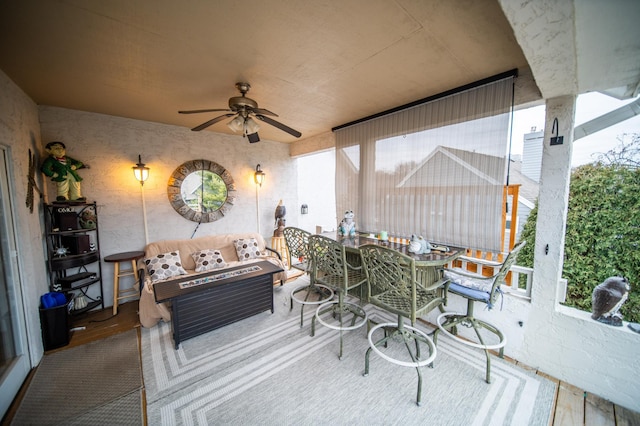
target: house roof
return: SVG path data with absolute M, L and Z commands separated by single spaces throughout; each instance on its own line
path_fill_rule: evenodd
M 457 182 L 447 181 L 441 184 L 439 177 L 444 169 L 457 170 L 456 176 L 464 176 L 465 186 L 475 181 L 481 184 L 489 183 L 498 185 L 503 183 L 503 176 L 502 171 L 494 167 L 487 167 L 486 155 L 474 153 L 469 151 L 438 146 L 434 151 L 409 172 L 396 187 L 411 187 L 415 185 L 424 186 L 426 182 L 435 182 L 439 186 L 445 185 L 456 186 Z M 520 185 L 519 192 L 519 201 L 533 208 L 539 193 L 539 184 L 522 173 L 522 160 L 510 160 L 508 172 L 508 183 L 512 185 Z
M 495 167 L 486 167 L 492 163 L 486 161 L 488 155 L 447 147 L 439 146 L 412 170 L 407 175 L 397 186 L 402 187 L 423 186 L 431 182 L 438 186 L 472 186 L 476 184 L 487 185 L 485 184 L 498 185 L 503 184 L 503 172 Z M 439 179 L 446 171 L 449 176 L 452 169 L 457 180 Z
M 0 68 L 38 104 L 113 115 L 191 128 L 214 117 L 218 112 L 182 115 L 176 111 L 188 109 L 227 108 L 228 98 L 239 95 L 233 84 L 242 80 L 252 85 L 248 96 L 279 116 L 277 120 L 302 132 L 302 139 L 326 133 L 333 127 L 421 99 L 516 68 L 516 105 L 539 102 L 541 98 L 616 87 L 632 92 L 640 80 L 638 2 L 620 0 L 612 7 L 609 2 L 532 2 L 524 0 L 453 0 L 449 1 L 367 0 L 316 2 L 293 2 L 282 0 L 230 0 L 181 2 L 169 0 L 112 1 L 92 0 L 72 1 L 25 0 L 0 2 Z M 297 138 L 261 122 L 261 138 L 291 143 Z M 232 133 L 223 121 L 206 131 Z
M 509 173 L 509 184 L 513 185 L 520 184 L 519 193 L 519 200 L 532 208 L 539 195 L 539 184 L 535 181 L 522 173 L 522 161 L 516 160 L 510 160 Z

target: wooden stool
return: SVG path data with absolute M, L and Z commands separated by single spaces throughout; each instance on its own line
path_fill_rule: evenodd
M 127 276 L 136 276 L 136 261 L 144 256 L 144 251 L 131 251 L 129 252 L 118 253 L 110 255 L 104 258 L 104 261 L 114 263 L 113 311 L 113 315 L 117 315 L 119 300 L 130 298 L 137 296 L 139 296 L 139 292 L 133 287 L 124 290 L 120 290 L 120 278 Z M 120 262 L 127 262 L 131 261 L 131 269 L 120 270 Z M 137 279 L 136 277 L 134 284 Z

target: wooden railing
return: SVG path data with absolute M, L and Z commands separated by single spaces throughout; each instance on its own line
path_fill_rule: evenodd
M 512 294 L 520 297 L 531 298 L 531 288 L 533 273 L 533 269 L 531 268 L 514 265 L 508 274 L 506 280 L 506 285 L 502 285 L 502 290 L 506 293 Z M 461 268 L 470 272 L 481 274 L 485 276 L 491 276 L 496 274 L 501 266 L 502 262 L 477 258 L 468 256 L 463 256 L 454 261 L 452 267 Z M 501 258 L 506 258 L 506 254 L 502 254 Z
M 515 243 L 520 185 L 505 185 L 503 191 L 503 204 L 505 207 L 502 213 L 502 226 L 501 239 L 504 243 L 504 248 L 505 252 L 492 252 L 472 249 L 468 249 L 465 256 L 458 259 L 452 266 L 464 269 L 470 272 L 481 274 L 485 276 L 491 276 L 498 272 L 500 266 L 508 254 L 514 247 Z M 533 269 L 514 265 L 506 278 L 506 284 L 503 289 L 506 292 L 520 296 L 530 298 L 531 294 L 531 288 Z M 507 222 L 511 223 L 509 229 L 507 229 Z

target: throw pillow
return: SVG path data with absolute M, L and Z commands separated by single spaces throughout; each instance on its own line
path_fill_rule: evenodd
M 145 263 L 152 282 L 169 278 L 176 276 L 183 275 L 187 273 L 182 266 L 179 254 L 179 251 L 175 251 L 156 255 L 156 256 L 145 259 Z
M 241 261 L 257 258 L 263 256 L 259 249 L 257 240 L 254 238 L 250 238 L 248 239 L 242 239 L 234 240 L 234 243 L 236 250 L 238 258 Z
M 226 267 L 227 265 L 222 256 L 220 250 L 210 249 L 205 249 L 191 254 L 192 258 L 193 258 L 196 265 L 195 272 L 202 272 L 213 269 Z

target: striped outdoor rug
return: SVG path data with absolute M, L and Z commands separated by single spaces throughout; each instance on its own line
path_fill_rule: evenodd
M 174 350 L 169 324 L 162 323 L 152 329 L 142 329 L 142 355 L 149 424 L 299 425 L 303 424 L 324 425 L 356 424 L 369 425 L 411 424 L 448 425 L 548 425 L 556 386 L 550 381 L 497 358 L 492 358 L 492 384 L 485 383 L 485 360 L 483 352 L 456 344 L 444 336 L 439 339 L 435 368 L 422 367 L 423 385 L 422 406 L 416 406 L 417 375 L 415 369 L 397 366 L 372 353 L 369 377 L 363 377 L 365 352 L 368 347 L 365 327 L 344 333 L 344 356 L 338 360 L 339 333 L 316 323 L 316 337 L 309 336 L 312 311 L 310 307 L 303 329 L 299 325 L 299 305 L 289 312 L 289 295 L 292 288 L 305 282 L 304 277 L 281 288 L 274 288 L 275 313 L 266 312 L 183 342 L 178 350 Z M 370 313 L 381 317 L 385 315 L 367 308 Z M 397 350 L 391 345 L 385 352 Z

